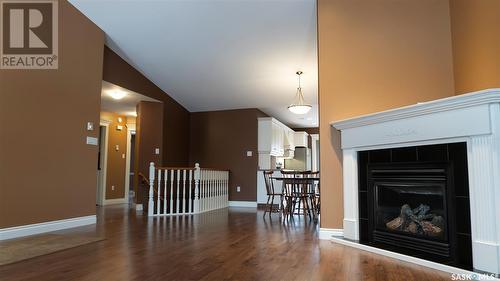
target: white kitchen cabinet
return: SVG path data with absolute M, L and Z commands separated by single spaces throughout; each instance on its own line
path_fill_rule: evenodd
M 288 127 L 277 120 L 268 116 L 263 118 L 258 118 L 258 149 L 259 153 L 270 154 L 268 155 L 279 157 L 283 157 L 286 150 L 294 150 L 295 145 L 294 132 Z
M 308 147 L 308 139 L 309 135 L 305 132 L 295 132 L 294 134 L 294 138 L 295 146 L 298 147 Z

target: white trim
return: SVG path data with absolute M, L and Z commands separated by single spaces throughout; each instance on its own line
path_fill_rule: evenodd
M 320 155 L 317 152 L 318 147 L 317 147 L 316 143 L 319 139 L 319 134 L 311 134 L 311 141 L 312 159 L 312 164 L 311 166 L 313 171 L 318 171 L 319 169 L 318 165 L 317 164 L 317 159 Z
M 101 184 L 102 188 L 100 196 L 99 195 L 97 204 L 101 206 L 105 204 L 106 198 L 106 192 L 107 170 L 107 166 L 108 150 L 109 128 L 111 121 L 101 119 L 100 122 L 100 126 L 104 126 L 105 130 L 104 148 L 103 152 L 104 154 L 102 166 L 101 165 L 102 180 Z
M 318 238 L 321 240 L 329 240 L 334 237 L 343 237 L 343 229 L 338 229 L 324 228 L 320 228 L 319 231 Z
M 329 123 L 338 130 L 342 130 L 391 121 L 403 119 L 440 112 L 471 107 L 473 106 L 500 102 L 500 88 L 493 88 L 461 95 L 440 99 L 432 101 L 419 103 L 412 105 L 389 110 L 342 120 Z
M 90 216 L 85 216 L 67 219 L 46 222 L 13 227 L 0 229 L 0 241 L 3 240 L 16 238 L 26 236 L 49 232 L 92 224 L 96 224 L 96 215 L 88 215 Z
M 242 207 L 257 208 L 257 202 L 253 201 L 229 201 L 229 207 Z
M 135 123 L 134 125 L 134 129 L 128 128 L 128 124 L 127 127 L 127 132 L 126 153 L 126 158 L 125 179 L 125 186 L 124 197 L 125 203 L 129 203 L 130 180 L 130 174 L 131 166 L 130 168 L 131 150 L 131 141 L 132 135 L 135 135 Z
M 340 244 L 351 247 L 392 258 L 403 261 L 446 272 L 448 273 L 472 275 L 478 275 L 479 273 L 466 270 L 430 261 L 394 252 L 362 244 L 352 241 L 340 238 L 331 237 L 331 241 L 334 243 Z M 500 280 L 492 277 L 491 279 L 480 279 L 483 280 Z M 489 273 L 487 276 L 490 277 Z
M 121 204 L 125 204 L 129 202 L 124 198 L 119 198 L 115 199 L 108 199 L 104 200 L 103 204 L 104 206 L 109 205 Z

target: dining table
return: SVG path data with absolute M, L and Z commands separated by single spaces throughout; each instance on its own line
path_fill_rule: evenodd
M 273 180 L 281 181 L 283 182 L 283 186 L 284 188 L 287 184 L 290 185 L 294 185 L 302 189 L 303 188 L 309 188 L 310 186 L 314 186 L 314 184 L 319 182 L 321 178 L 317 177 L 288 177 L 278 176 L 276 177 L 270 177 L 272 181 Z M 297 192 L 300 194 L 306 194 L 312 191 L 308 190 L 301 190 Z M 317 218 L 317 215 L 315 211 L 313 210 L 312 212 L 313 218 L 316 222 Z M 296 192 L 292 192 L 291 196 L 293 197 Z M 305 209 L 302 214 L 306 215 Z M 285 197 L 287 193 L 283 190 Z

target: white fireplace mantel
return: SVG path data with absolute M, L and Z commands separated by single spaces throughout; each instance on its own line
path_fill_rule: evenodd
M 343 236 L 348 239 L 359 240 L 358 213 L 358 178 L 357 151 L 457 142 L 466 142 L 467 146 L 472 235 L 473 263 L 475 269 L 500 275 L 500 89 L 489 89 L 481 91 L 418 104 L 330 123 L 332 127 L 341 131 L 341 144 L 343 152 L 343 185 L 344 207 Z

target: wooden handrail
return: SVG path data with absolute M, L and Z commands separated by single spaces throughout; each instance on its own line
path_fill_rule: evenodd
M 193 167 L 157 167 L 154 169 L 159 170 L 195 170 L 195 168 Z
M 230 172 L 230 169 L 225 169 L 209 168 L 200 168 L 201 170 L 214 171 L 225 171 Z
M 154 169 L 159 170 L 194 170 L 197 168 L 191 167 L 157 167 Z M 231 169 L 226 169 L 208 168 L 200 168 L 200 170 L 215 171 L 225 171 L 229 172 L 230 170 Z

